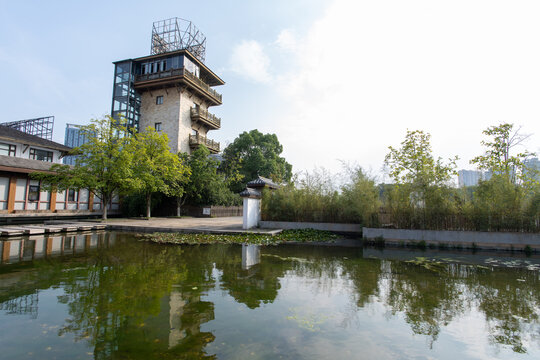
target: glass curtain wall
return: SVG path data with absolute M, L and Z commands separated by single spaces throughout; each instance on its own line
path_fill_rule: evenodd
M 136 133 L 139 129 L 139 124 L 141 101 L 140 96 L 134 88 L 133 84 L 135 79 L 135 63 L 132 61 L 125 61 L 115 64 L 115 73 L 113 91 L 113 96 L 111 116 L 117 120 L 121 117 L 125 117 L 127 121 L 127 127 Z

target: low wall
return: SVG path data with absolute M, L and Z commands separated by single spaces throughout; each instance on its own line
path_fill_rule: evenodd
M 449 231 L 421 230 L 369 228 L 362 228 L 363 237 L 367 239 L 374 239 L 378 237 L 384 238 L 385 242 L 390 243 L 413 242 L 424 241 L 428 244 L 444 244 L 450 246 L 455 246 L 472 247 L 474 245 L 478 247 L 493 249 L 512 249 L 521 250 L 528 245 L 533 249 L 540 250 L 540 233 L 518 233 L 496 232 Z
M 361 225 L 357 224 L 326 223 L 300 222 L 267 221 L 260 221 L 258 225 L 262 228 L 287 229 L 304 229 L 309 228 L 313 229 L 344 233 L 352 233 L 359 234 L 363 231 Z

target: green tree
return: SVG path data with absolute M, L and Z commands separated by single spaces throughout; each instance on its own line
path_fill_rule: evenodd
M 374 179 L 369 177 L 363 170 L 361 167 L 348 169 L 350 181 L 341 187 L 344 207 L 351 213 L 350 217 L 358 219 L 357 221 L 365 226 L 373 226 L 378 224 L 378 214 L 380 206 L 379 192 Z
M 231 191 L 228 186 L 230 182 L 238 178 L 238 174 L 229 176 L 219 170 L 219 161 L 216 160 L 209 156 L 210 152 L 203 144 L 193 151 L 191 155 L 183 154 L 178 155 L 190 169 L 191 175 L 185 186 L 185 191 L 182 197 L 177 197 L 178 201 L 178 212 L 181 205 L 188 203 L 194 205 L 235 205 L 239 204 L 240 200 L 239 196 Z
M 146 201 L 146 216 L 151 217 L 151 201 L 152 193 L 160 192 L 168 196 L 181 197 L 184 192 L 184 187 L 187 182 L 190 172 L 189 167 L 183 164 L 177 155 L 170 153 L 168 143 L 168 139 L 166 134 L 156 132 L 154 128 L 148 127 L 145 131 L 136 134 L 132 137 L 129 148 L 130 152 L 134 156 L 133 169 L 133 174 L 136 188 L 145 195 Z
M 55 163 L 50 169 L 52 173 L 37 173 L 32 176 L 43 181 L 48 189 L 54 191 L 69 188 L 86 188 L 100 198 L 103 203 L 103 219 L 107 219 L 107 211 L 113 196 L 132 188 L 134 184 L 131 164 L 133 159 L 131 151 L 125 151 L 130 141 L 124 119 L 116 120 L 109 116 L 99 119 L 93 119 L 90 125 L 81 127 L 80 131 L 86 138 L 86 143 L 74 149 L 72 153 L 78 155 L 76 164 L 72 167 Z
M 429 227 L 438 227 L 437 223 L 449 214 L 453 206 L 451 193 L 448 183 L 455 172 L 457 156 L 445 163 L 440 157 L 435 159 L 433 155 L 430 141 L 431 135 L 419 130 L 412 131 L 408 130 L 405 139 L 401 144 L 400 148 L 389 147 L 390 152 L 386 155 L 384 162 L 395 185 L 386 197 L 386 204 L 395 222 L 400 226 L 425 228 L 430 221 Z
M 482 133 L 492 139 L 480 141 L 482 145 L 486 148 L 485 153 L 471 160 L 471 164 L 475 164 L 479 169 L 489 171 L 491 175 L 490 179 L 479 183 L 475 190 L 473 198 L 469 208 L 471 218 L 477 228 L 486 231 L 525 230 L 529 231 L 537 229 L 538 218 L 540 213 L 537 204 L 540 192 L 540 186 L 535 177 L 535 170 L 526 168 L 525 159 L 536 154 L 527 151 L 519 152 L 515 151 L 516 147 L 521 146 L 528 136 L 519 133 L 520 129 L 514 130 L 514 124 L 504 123 L 497 126 L 490 126 Z
M 519 184 L 530 185 L 535 182 L 535 172 L 526 170 L 525 161 L 529 156 L 535 156 L 535 154 L 531 153 L 526 150 L 512 155 L 512 150 L 521 145 L 531 135 L 523 135 L 519 133 L 519 129 L 513 131 L 514 125 L 507 123 L 503 123 L 497 126 L 491 126 L 482 132 L 486 136 L 492 137 L 492 141 L 481 141 L 481 144 L 487 148 L 484 154 L 476 157 L 470 161 L 473 164 L 477 165 L 479 169 L 489 171 L 495 176 L 503 176 L 509 181 L 514 184 Z
M 244 132 L 237 137 L 230 145 L 226 147 L 223 153 L 224 161 L 221 167 L 227 172 L 232 167 L 239 166 L 239 172 L 243 177 L 244 181 L 249 181 L 254 179 L 258 176 L 264 176 L 278 182 L 286 182 L 290 180 L 292 175 L 292 165 L 287 162 L 281 155 L 283 148 L 275 134 L 263 134 L 256 129 L 249 132 Z M 235 192 L 239 192 L 246 185 L 239 181 L 235 181 L 230 188 Z
M 406 183 L 413 184 L 421 190 L 434 185 L 443 185 L 447 183 L 455 173 L 457 157 L 449 160 L 448 164 L 444 164 L 442 158 L 435 159 L 432 154 L 432 150 L 430 141 L 431 135 L 422 131 L 418 130 L 411 131 L 407 129 L 407 134 L 399 149 L 389 147 L 390 152 L 386 155 L 384 163 L 388 167 L 391 178 L 398 184 L 402 184 Z

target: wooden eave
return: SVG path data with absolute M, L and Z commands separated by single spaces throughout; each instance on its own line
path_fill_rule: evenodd
M 210 93 L 188 78 L 181 75 L 179 76 L 172 76 L 165 78 L 155 79 L 144 81 L 136 81 L 134 84 L 134 88 L 138 90 L 145 91 L 155 90 L 157 89 L 169 87 L 174 87 L 178 84 L 186 84 L 191 88 L 195 90 L 206 99 L 213 105 L 221 105 L 222 101 L 215 97 Z
M 211 86 L 218 86 L 226 84 L 221 78 L 212 71 L 203 63 L 199 60 L 188 50 L 183 49 L 165 53 L 150 55 L 133 59 L 128 59 L 112 62 L 115 64 L 127 61 L 141 62 L 166 57 L 173 55 L 179 55 L 184 54 L 188 56 L 190 60 L 197 64 L 200 68 L 202 73 L 204 71 L 203 77 L 211 79 L 213 81 L 205 81 Z

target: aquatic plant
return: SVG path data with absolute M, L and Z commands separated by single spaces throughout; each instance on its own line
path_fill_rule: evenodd
M 144 241 L 149 241 L 162 244 L 187 244 L 191 245 L 202 244 L 214 244 L 219 243 L 230 244 L 234 243 L 241 244 L 274 245 L 286 242 L 329 242 L 333 241 L 337 238 L 336 234 L 330 232 L 311 229 L 298 229 L 296 230 L 285 230 L 278 234 L 273 235 L 269 234 L 248 233 L 238 234 L 205 234 L 201 233 L 197 234 L 179 233 L 166 233 L 158 232 L 150 234 L 140 234 L 136 236 Z

